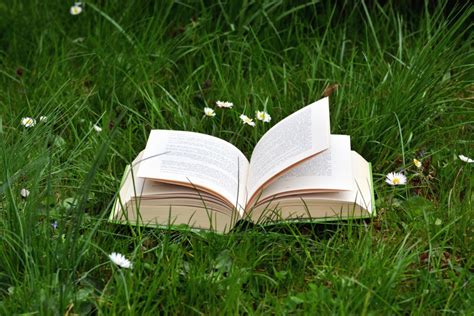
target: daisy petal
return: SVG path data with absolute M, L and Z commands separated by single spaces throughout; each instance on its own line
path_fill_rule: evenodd
M 109 258 L 113 263 L 122 268 L 129 268 L 131 269 L 133 265 L 129 260 L 125 258 L 125 256 L 119 253 L 113 252 L 109 255 Z
M 209 117 L 213 117 L 217 114 L 215 112 L 212 108 L 206 107 L 205 106 L 204 111 L 205 115 Z
M 252 119 L 247 116 L 243 114 L 241 114 L 240 117 L 241 121 L 242 119 L 243 124 L 246 124 L 253 127 L 255 126 L 255 122 L 252 120 L 254 119 Z
M 474 161 L 474 160 L 466 156 L 462 155 L 458 155 L 458 158 L 462 161 L 468 163 L 473 163 Z
M 232 108 L 234 104 L 232 102 L 224 101 L 216 101 L 216 105 L 220 108 Z
M 26 198 L 30 195 L 30 191 L 24 188 L 23 187 L 20 191 L 20 195 L 24 198 Z

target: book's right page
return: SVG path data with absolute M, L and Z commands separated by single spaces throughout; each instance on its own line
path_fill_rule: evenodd
M 256 197 L 261 188 L 268 184 L 280 174 L 299 163 L 329 148 L 330 134 L 329 101 L 327 97 L 311 104 L 290 115 L 281 121 L 264 134 L 255 147 L 250 160 L 250 165 L 247 178 L 247 205 L 252 204 L 252 200 Z
M 288 195 L 294 195 L 298 193 L 332 192 L 352 190 L 353 184 L 353 178 L 351 157 L 350 136 L 346 135 L 330 135 L 330 148 L 321 153 L 308 159 L 287 171 L 265 188 L 255 201 L 255 203 L 263 203 L 271 199 Z
M 351 218 L 362 218 L 375 216 L 375 208 L 373 194 L 373 185 L 371 169 L 371 165 L 355 151 L 351 151 L 351 162 L 353 178 L 351 190 L 347 190 L 336 192 L 331 192 L 297 193 L 276 197 L 263 203 L 258 203 L 251 209 L 251 218 L 254 222 L 263 223 L 271 223 L 289 220 L 314 221 L 337 220 Z

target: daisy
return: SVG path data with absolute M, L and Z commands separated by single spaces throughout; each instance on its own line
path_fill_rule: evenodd
M 72 6 L 71 6 L 70 10 L 70 14 L 73 15 L 79 15 L 82 11 L 82 6 L 81 8 L 82 3 L 78 2 L 77 2 Z
M 36 124 L 36 120 L 30 117 L 25 117 L 21 119 L 21 124 L 25 127 L 30 128 L 28 127 L 32 127 Z
M 234 104 L 232 102 L 222 101 L 216 101 L 216 105 L 220 108 L 232 108 Z
M 257 119 L 266 123 L 270 122 L 271 121 L 271 117 L 267 112 L 263 111 L 257 111 L 256 113 L 256 117 Z
M 102 128 L 99 126 L 95 124 L 94 123 L 93 128 L 94 130 L 99 133 L 102 131 Z
M 469 163 L 473 163 L 474 161 L 474 160 L 466 156 L 462 155 L 458 155 L 459 159 L 463 161 L 464 162 Z
M 30 195 L 30 191 L 24 188 L 23 187 L 20 191 L 20 195 L 24 198 L 26 198 Z
M 119 253 L 113 252 L 109 255 L 109 259 L 116 265 L 122 268 L 132 268 L 133 264 L 121 254 Z
M 413 162 L 414 164 L 418 169 L 422 167 L 422 163 L 418 160 L 417 159 L 413 159 Z
M 204 111 L 205 115 L 209 117 L 213 117 L 217 114 L 215 112 L 212 108 L 206 107 L 205 106 Z
M 47 118 L 48 120 L 47 116 L 40 116 L 39 119 L 40 122 L 47 122 Z
M 71 41 L 74 43 L 80 43 L 84 42 L 85 38 L 83 37 L 79 37 Z
M 255 122 L 253 122 L 253 119 L 252 119 L 247 116 L 243 114 L 241 114 L 240 116 L 240 120 L 241 119 L 243 123 L 249 125 L 253 127 L 255 126 Z
M 390 185 L 394 186 L 398 185 L 402 185 L 406 183 L 406 176 L 402 173 L 394 172 L 390 172 L 392 173 L 387 174 L 385 182 Z

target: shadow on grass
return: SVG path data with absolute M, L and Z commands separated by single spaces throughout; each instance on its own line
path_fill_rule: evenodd
M 221 234 L 208 230 L 199 230 L 191 229 L 186 225 L 171 226 L 167 228 L 159 227 L 148 227 L 144 226 L 140 227 L 143 233 L 156 234 L 160 235 L 165 234 L 172 238 L 174 237 L 178 238 L 192 234 L 196 236 L 205 237 L 209 235 L 221 236 L 238 235 L 247 233 L 276 234 L 291 236 L 303 236 L 313 239 L 324 240 L 332 238 L 337 232 L 346 229 L 361 227 L 368 227 L 371 221 L 370 219 L 355 219 L 344 221 L 330 221 L 321 223 L 312 223 L 308 222 L 304 223 L 298 222 L 294 222 L 278 223 L 267 225 L 256 224 L 246 220 L 239 220 L 228 234 Z M 125 238 L 135 235 L 134 231 L 137 227 L 125 225 L 118 225 L 110 224 L 110 227 L 117 236 L 122 236 Z

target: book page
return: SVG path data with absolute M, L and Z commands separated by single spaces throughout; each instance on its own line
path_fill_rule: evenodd
M 251 217 L 254 222 L 260 222 L 268 220 L 272 221 L 284 221 L 289 219 L 308 218 L 314 221 L 318 221 L 319 219 L 330 218 L 334 219 L 368 217 L 375 215 L 375 208 L 373 204 L 373 188 L 371 171 L 369 163 L 355 151 L 350 151 L 350 165 L 352 169 L 351 189 L 342 191 L 317 193 L 315 192 L 301 193 L 295 192 L 292 194 L 280 196 L 268 200 L 264 202 L 259 201 L 252 209 Z
M 167 228 L 172 227 L 176 229 L 182 225 L 185 225 L 186 229 L 200 229 L 208 230 L 220 233 L 227 233 L 233 226 L 234 221 L 231 215 L 227 213 L 208 209 L 200 209 L 190 205 L 179 205 L 171 206 L 168 204 L 173 202 L 169 200 L 162 202 L 169 205 L 149 205 L 145 202 L 138 206 L 134 203 L 127 204 L 127 223 L 133 225 L 138 225 Z M 119 217 L 118 221 L 124 221 L 125 219 Z
M 221 208 L 226 209 L 228 213 L 231 213 L 234 207 L 231 203 L 221 197 L 195 188 L 183 186 L 181 185 L 164 183 L 148 179 L 141 179 L 144 180 L 142 192 L 137 192 L 136 196 L 132 196 L 132 198 L 139 199 L 143 201 L 145 200 L 172 199 L 177 200 L 182 198 L 195 200 L 198 202 L 193 204 L 206 208 L 207 202 L 212 202 L 221 205 Z M 174 203 L 170 203 L 170 205 L 175 205 Z
M 328 149 L 317 155 L 306 160 L 300 164 L 289 170 L 279 177 L 267 187 L 263 191 L 259 197 L 259 201 L 263 201 L 277 195 L 288 194 L 294 194 L 295 191 L 317 191 L 321 192 L 324 191 L 328 192 L 332 191 L 351 190 L 353 185 L 352 164 L 351 159 L 350 136 L 346 135 L 330 135 L 330 145 Z
M 354 204 L 355 203 L 368 212 L 371 216 L 374 211 L 374 205 L 372 205 L 373 186 L 372 181 L 372 177 L 369 163 L 359 154 L 355 151 L 351 151 L 351 156 L 353 175 L 352 189 L 348 191 L 344 191 L 332 193 L 324 193 L 308 195 L 307 199 L 314 198 L 320 200 L 343 202 Z
M 169 183 L 178 183 L 191 187 L 201 187 L 211 191 L 225 198 L 241 212 L 245 203 L 245 182 L 247 175 L 249 163 L 245 156 L 233 145 L 219 138 L 204 134 L 182 131 L 160 130 L 152 130 L 149 137 L 138 172 L 138 177 L 147 178 Z
M 292 166 L 328 148 L 330 131 L 329 106 L 328 98 L 323 98 L 290 115 L 271 128 L 268 132 L 264 134 L 257 144 L 252 154 L 247 183 L 247 190 L 250 200 L 261 187 L 276 176 Z
M 164 227 L 186 225 L 194 229 L 207 229 L 219 232 L 225 232 L 232 228 L 235 220 L 234 214 L 232 214 L 233 206 L 225 202 L 220 198 L 204 192 L 199 192 L 194 188 L 162 183 L 148 179 L 136 177 L 142 160 L 143 152 L 141 152 L 131 165 L 127 166 L 121 183 L 119 195 L 116 199 L 109 220 L 115 222 L 136 225 L 148 225 Z

